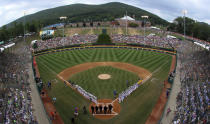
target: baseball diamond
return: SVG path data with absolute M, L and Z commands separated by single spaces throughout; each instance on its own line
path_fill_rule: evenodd
M 209 124 L 209 108 L 210 60 L 210 21 L 207 15 L 209 9 L 210 0 L 194 0 L 186 1 L 171 0 L 170 2 L 150 0 L 145 1 L 137 0 L 128 1 L 124 0 L 113 1 L 99 0 L 95 1 L 91 0 L 80 1 L 64 0 L 57 1 L 49 0 L 42 1 L 12 0 L 2 0 L 0 8 L 0 17 L 2 17 L 0 23 L 0 124 Z
M 136 117 L 137 122 L 145 123 L 155 104 L 163 87 L 163 82 L 168 76 L 172 59 L 172 55 L 157 52 L 139 49 L 115 48 L 91 48 L 70 50 L 58 52 L 49 53 L 37 56 L 36 59 L 40 75 L 45 83 L 51 79 L 57 79 L 59 83 L 53 83 L 51 88 L 48 92 L 51 97 L 56 97 L 58 102 L 54 103 L 57 110 L 65 123 L 69 123 L 70 121 L 67 116 L 75 110 L 68 109 L 76 107 L 81 108 L 86 105 L 89 105 L 88 109 L 92 105 L 100 105 L 104 106 L 109 104 L 113 105 L 112 113 L 106 114 L 93 114 L 93 116 L 89 116 L 88 122 L 87 122 L 86 118 L 81 115 L 81 119 L 77 122 L 81 123 L 106 123 L 101 120 L 105 119 L 111 123 L 126 123 L 131 121 L 128 116 Z M 137 89 L 131 91 L 132 93 L 124 98 L 123 102 L 119 103 L 118 95 L 125 91 L 128 87 L 130 88 L 141 80 L 145 80 L 143 84 L 139 85 Z M 98 74 L 108 74 L 112 77 L 107 80 L 102 80 L 98 79 Z M 90 101 L 88 98 L 96 98 L 95 103 Z M 95 97 L 90 97 L 86 94 L 90 94 Z M 80 109 L 78 113 L 82 113 L 82 109 Z M 150 81 L 154 78 L 157 81 Z M 141 115 L 141 119 L 137 117 Z M 116 97 L 114 94 L 116 91 Z M 104 102 L 108 100 L 110 102 Z M 89 114 L 91 115 L 91 109 Z M 84 96 L 84 91 L 86 95 Z M 115 103 L 117 104 L 110 104 Z M 100 119 L 93 119 L 98 118 Z

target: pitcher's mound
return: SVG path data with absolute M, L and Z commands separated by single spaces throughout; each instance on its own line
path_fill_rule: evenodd
M 100 74 L 99 73 L 98 78 L 102 80 L 106 80 L 111 78 L 111 75 L 107 74 Z

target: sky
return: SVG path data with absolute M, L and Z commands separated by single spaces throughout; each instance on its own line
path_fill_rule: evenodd
M 175 18 L 179 16 L 183 16 L 182 12 L 183 10 L 187 10 L 187 14 L 186 16 L 194 19 L 198 21 L 206 22 L 206 23 L 210 24 L 210 0 L 78 0 L 26 0 L 0 0 L 0 27 L 17 19 L 23 16 L 25 11 L 26 15 L 50 8 L 66 5 L 78 3 L 91 4 L 101 4 L 111 2 L 120 2 L 138 7 L 139 8 L 143 9 L 155 14 L 164 19 L 170 22 L 172 22 Z

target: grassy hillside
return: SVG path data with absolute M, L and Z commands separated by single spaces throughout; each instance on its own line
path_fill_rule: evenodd
M 89 21 L 100 21 L 113 20 L 120 17 L 124 16 L 127 10 L 129 16 L 131 16 L 135 15 L 136 19 L 140 20 L 142 15 L 147 15 L 151 18 L 148 19 L 154 24 L 165 25 L 169 23 L 156 15 L 136 7 L 129 5 L 117 2 L 112 2 L 110 3 L 105 4 L 97 5 L 75 4 L 64 6 L 54 8 L 45 10 L 26 16 L 26 22 L 34 21 L 38 21 L 45 25 L 47 25 L 60 22 L 59 17 L 62 16 L 66 16 L 69 18 L 65 21 L 70 22 Z M 16 22 L 23 22 L 23 17 L 18 19 L 17 18 Z M 15 22 L 10 23 L 11 24 Z

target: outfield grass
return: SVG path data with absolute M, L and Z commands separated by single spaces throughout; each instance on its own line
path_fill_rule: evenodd
M 77 124 L 136 124 L 143 124 L 151 112 L 161 92 L 163 86 L 163 82 L 167 77 L 170 67 L 172 59 L 170 55 L 163 54 L 150 51 L 139 50 L 123 49 L 110 49 L 107 48 L 103 49 L 87 49 L 70 51 L 60 52 L 44 55 L 37 57 L 37 62 L 39 69 L 41 77 L 45 83 L 49 80 L 56 79 L 59 81 L 53 84 L 53 88 L 48 92 L 51 97 L 56 97 L 57 101 L 55 105 L 62 118 L 66 124 L 70 124 L 70 119 L 73 115 L 74 107 L 79 107 L 80 108 L 79 112 L 80 114 L 77 120 Z M 87 62 L 101 62 L 103 61 L 126 62 L 134 65 L 142 67 L 152 72 L 157 71 L 153 74 L 152 79 L 156 78 L 155 81 L 148 80 L 145 84 L 142 85 L 122 103 L 121 104 L 121 111 L 119 115 L 109 120 L 101 120 L 94 118 L 91 114 L 85 115 L 82 114 L 82 107 L 84 106 L 88 107 L 90 102 L 74 91 L 70 88 L 65 86 L 56 76 L 57 74 L 66 68 L 71 67 L 75 65 Z
M 138 75 L 137 75 L 134 73 L 119 69 L 109 66 L 100 66 L 92 69 L 87 70 L 73 75 L 70 79 L 72 81 L 76 84 L 77 84 L 87 91 L 94 95 L 95 96 L 99 99 L 112 99 L 114 98 L 113 91 L 115 90 L 118 92 L 116 93 L 121 93 L 123 91 L 127 88 L 126 83 L 128 81 L 130 85 L 131 85 L 137 82 L 139 78 Z M 107 80 L 102 80 L 98 78 L 99 73 L 100 74 L 107 74 L 111 75 L 111 78 Z

